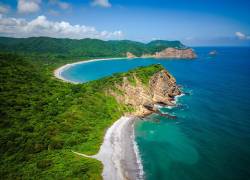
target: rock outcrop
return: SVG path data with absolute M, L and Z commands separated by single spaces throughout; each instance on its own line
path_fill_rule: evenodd
M 116 98 L 118 102 L 128 105 L 132 106 L 134 110 L 133 115 L 142 116 L 152 113 L 155 104 L 174 105 L 173 101 L 175 96 L 181 94 L 180 90 L 176 84 L 176 79 L 165 69 L 155 73 L 149 80 L 148 84 L 143 84 L 139 78 L 134 74 L 133 76 L 135 83 L 132 83 L 127 77 L 123 77 L 123 82 L 116 86 L 120 93 L 114 91 L 110 91 L 110 94 Z
M 135 58 L 136 56 L 130 52 L 127 52 L 126 54 L 127 58 Z
M 170 48 L 166 48 L 166 49 L 160 52 L 156 52 L 155 55 L 156 58 L 178 58 L 182 59 L 180 58 L 187 59 L 193 59 L 197 57 L 197 56 L 194 51 L 190 48 L 186 49 L 182 49 Z
M 140 57 L 144 58 L 148 58 L 152 57 L 157 58 L 169 58 L 186 59 L 193 59 L 197 58 L 197 56 L 193 49 L 189 48 L 185 49 L 168 48 L 167 48 L 159 52 L 157 52 L 154 54 L 144 54 Z
M 216 56 L 218 54 L 216 50 L 211 51 L 209 52 L 209 56 Z

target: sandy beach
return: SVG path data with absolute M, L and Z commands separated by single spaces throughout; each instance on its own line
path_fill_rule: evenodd
M 133 128 L 134 123 L 137 118 L 133 116 L 123 116 L 112 125 L 107 131 L 105 135 L 104 140 L 101 146 L 99 151 L 96 155 L 90 156 L 78 152 L 74 152 L 74 153 L 85 157 L 98 159 L 103 163 L 104 167 L 102 174 L 104 180 L 126 180 L 130 179 L 133 180 L 137 179 L 138 180 L 143 179 L 143 171 L 138 149 L 136 143 L 134 139 L 134 126 Z
M 115 180 L 120 179 L 118 180 L 129 179 L 142 179 L 142 172 L 140 159 L 138 159 L 136 149 L 135 150 L 134 131 L 133 125 L 136 118 L 132 116 L 128 117 L 123 116 L 118 120 L 108 129 L 104 138 L 103 144 L 101 145 L 100 150 L 97 155 L 93 156 L 95 158 L 101 161 L 104 165 L 104 167 L 102 175 L 105 180 Z

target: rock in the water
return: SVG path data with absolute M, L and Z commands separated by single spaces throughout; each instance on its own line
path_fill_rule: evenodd
M 217 55 L 217 51 L 215 50 L 209 52 L 209 56 L 216 56 Z

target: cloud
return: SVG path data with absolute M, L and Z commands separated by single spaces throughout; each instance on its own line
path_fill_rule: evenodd
M 19 13 L 32 13 L 36 12 L 40 10 L 40 6 L 41 0 L 18 0 L 17 8 Z
M 69 3 L 57 0 L 50 0 L 49 2 L 52 4 L 57 5 L 60 9 L 65 10 L 70 8 L 71 6 Z
M 111 5 L 109 1 L 110 0 L 93 0 L 92 5 L 95 6 L 105 7 L 106 8 L 111 7 Z
M 241 40 L 250 40 L 250 36 L 247 35 L 241 32 L 235 32 L 235 35 Z
M 0 16 L 0 36 L 17 37 L 31 37 L 44 36 L 62 38 L 68 38 L 79 39 L 86 38 L 109 39 L 122 39 L 123 35 L 122 31 L 119 30 L 111 32 L 107 31 L 97 31 L 94 27 L 82 25 L 72 25 L 68 22 L 63 21 L 59 22 L 54 21 L 50 21 L 44 16 L 40 16 L 30 21 L 24 19 L 18 18 L 11 18 Z
M 0 4 L 0 14 L 5 14 L 9 12 L 10 11 L 10 7 L 8 5 Z

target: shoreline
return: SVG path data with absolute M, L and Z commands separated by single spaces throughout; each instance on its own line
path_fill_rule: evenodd
M 146 57 L 140 56 L 142 57 L 135 57 L 131 58 L 127 57 L 123 57 L 107 58 L 101 58 L 85 60 L 80 61 L 76 62 L 63 65 L 54 70 L 54 72 L 53 73 L 56 78 L 61 80 L 65 82 L 76 84 L 77 84 L 81 83 L 79 82 L 72 81 L 67 79 L 62 76 L 62 72 L 70 68 L 71 67 L 75 66 L 75 65 L 87 63 L 99 61 L 113 60 L 130 59 L 132 60 L 133 59 L 146 58 L 144 59 L 149 58 L 157 58 L 153 56 L 152 57 L 148 56 Z M 161 57 L 165 59 L 168 57 Z M 158 58 L 156 59 L 160 59 L 162 58 Z M 179 59 L 181 58 L 177 58 L 175 59 Z
M 93 158 L 98 160 L 102 162 L 103 166 L 102 176 L 104 180 L 125 180 L 129 179 L 144 180 L 143 176 L 144 174 L 141 159 L 139 156 L 139 151 L 135 140 L 134 129 L 134 124 L 138 117 L 135 116 L 123 116 L 113 123 L 107 130 L 104 137 L 103 142 L 97 154 L 91 156 L 77 152 L 73 151 L 72 152 L 78 155 L 89 158 Z
M 102 174 L 104 180 L 115 180 L 120 179 L 118 180 L 135 179 L 143 179 L 143 175 L 141 167 L 142 165 L 140 160 L 138 157 L 139 152 L 135 145 L 136 143 L 134 139 L 134 122 L 138 119 L 134 116 L 123 116 L 115 122 L 107 131 L 105 135 L 104 140 L 102 144 L 98 153 L 92 157 L 97 159 L 101 161 L 104 166 Z
M 91 59 L 82 61 L 74 62 L 76 63 L 71 63 L 63 65 L 56 69 L 55 69 L 53 73 L 56 78 L 61 80 L 65 82 L 76 84 L 79 84 L 79 82 L 72 81 L 67 79 L 62 76 L 62 72 L 74 66 L 79 64 L 83 64 L 92 62 L 111 60 L 130 59 L 130 58 L 125 57 L 118 57 L 116 58 L 105 58 L 95 59 Z M 131 59 L 135 59 L 133 58 L 131 58 Z

